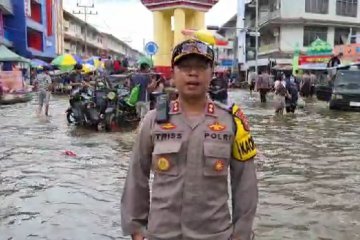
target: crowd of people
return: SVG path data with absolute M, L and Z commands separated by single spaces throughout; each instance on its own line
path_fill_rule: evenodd
M 269 92 L 274 92 L 274 106 L 276 114 L 283 114 L 285 109 L 287 113 L 295 113 L 300 97 L 305 98 L 312 98 L 315 93 L 315 86 L 318 82 L 318 78 L 314 71 L 304 71 L 303 74 L 299 74 L 299 71 L 295 71 L 294 75 L 291 71 L 279 71 L 271 75 L 268 70 L 264 68 L 257 74 L 252 70 L 248 75 L 248 82 L 250 94 L 252 97 L 254 91 L 259 92 L 260 100 L 263 104 L 267 102 L 267 96 Z

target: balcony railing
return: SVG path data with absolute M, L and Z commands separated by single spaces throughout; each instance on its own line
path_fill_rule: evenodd
M 280 9 L 270 12 L 261 12 L 259 18 L 259 25 L 262 25 L 274 19 L 280 18 L 281 14 Z

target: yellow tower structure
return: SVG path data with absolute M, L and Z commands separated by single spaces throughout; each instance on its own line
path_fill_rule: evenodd
M 166 75 L 169 75 L 171 64 L 171 53 L 174 46 L 185 39 L 185 37 L 182 33 L 182 30 L 187 29 L 192 29 L 197 30 L 205 28 L 205 13 L 215 5 L 219 0 L 142 0 L 142 2 L 149 10 L 153 12 L 154 28 L 154 41 L 158 45 L 159 49 L 154 58 L 154 64 L 157 71 L 162 72 Z

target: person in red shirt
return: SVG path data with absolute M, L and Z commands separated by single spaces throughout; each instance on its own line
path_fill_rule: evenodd
M 121 69 L 121 64 L 119 60 L 118 59 L 114 61 L 114 71 L 115 73 L 119 73 Z

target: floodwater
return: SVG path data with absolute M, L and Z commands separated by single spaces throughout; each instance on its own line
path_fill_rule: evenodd
M 100 133 L 67 126 L 65 115 L 67 100 L 63 97 L 55 97 L 52 101 L 51 118 L 39 117 L 35 115 L 36 102 L 0 107 L 0 240 L 47 239 L 87 240 L 92 239 L 129 239 L 122 236 L 120 222 L 120 200 L 131 150 L 134 139 L 134 132 L 110 133 Z M 259 154 L 257 158 L 260 199 L 256 220 L 254 225 L 255 239 L 266 240 L 297 239 L 342 240 L 360 240 L 360 129 L 359 125 L 360 113 L 329 111 L 325 103 L 311 101 L 294 116 L 275 117 L 270 103 L 263 105 L 256 99 L 250 98 L 245 90 L 231 93 L 232 98 L 242 105 L 250 120 L 254 137 L 259 149 Z M 72 151 L 76 157 L 66 156 L 64 151 Z

